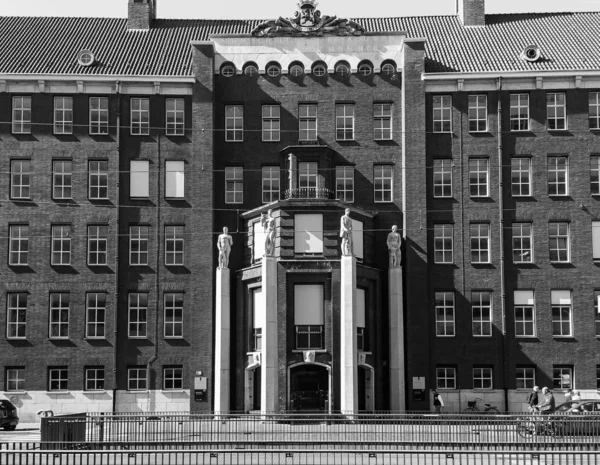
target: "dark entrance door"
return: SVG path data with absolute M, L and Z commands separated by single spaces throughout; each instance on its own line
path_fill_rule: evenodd
M 324 367 L 317 365 L 302 365 L 291 370 L 290 389 L 290 401 L 292 410 L 313 411 L 328 411 L 329 386 L 328 379 L 328 370 Z
M 261 367 L 257 367 L 254 371 L 253 382 L 253 410 L 257 411 L 261 410 Z

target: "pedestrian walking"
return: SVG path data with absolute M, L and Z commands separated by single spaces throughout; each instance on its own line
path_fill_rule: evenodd
M 442 397 L 437 391 L 434 391 L 433 396 L 433 405 L 436 413 L 441 413 L 443 412 L 444 404 Z
M 529 395 L 527 400 L 530 413 L 535 413 L 537 409 L 537 407 L 539 400 L 538 395 L 539 391 L 539 387 L 538 386 L 534 386 L 533 390 Z
M 553 413 L 555 409 L 555 399 L 551 391 L 546 387 L 542 387 L 542 401 L 539 407 L 541 415 L 547 415 Z
M 572 400 L 573 391 L 570 387 L 566 392 L 565 395 L 565 402 L 568 402 Z

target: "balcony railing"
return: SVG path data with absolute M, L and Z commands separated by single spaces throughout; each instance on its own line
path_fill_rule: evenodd
M 296 188 L 292 189 L 288 189 L 284 192 L 284 196 L 285 200 L 292 199 L 335 199 L 335 192 L 329 189 L 323 188 Z

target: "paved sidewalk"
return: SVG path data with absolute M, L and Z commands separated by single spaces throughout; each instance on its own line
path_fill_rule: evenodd
M 40 423 L 26 423 L 20 422 L 17 426 L 16 431 L 23 431 L 40 430 Z

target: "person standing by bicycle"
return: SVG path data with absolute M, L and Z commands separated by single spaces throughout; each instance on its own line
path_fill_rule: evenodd
M 440 394 L 436 391 L 434 391 L 433 396 L 433 404 L 436 413 L 442 413 L 444 407 L 444 403 L 442 398 Z
M 538 403 L 540 412 L 540 414 L 544 415 L 548 415 L 554 412 L 555 408 L 555 400 L 553 395 L 551 391 L 547 387 L 543 387 L 542 392 L 542 402 Z
M 529 394 L 528 398 L 529 412 L 531 413 L 535 413 L 537 409 L 537 407 L 539 400 L 539 388 L 538 386 L 534 386 L 533 391 Z

